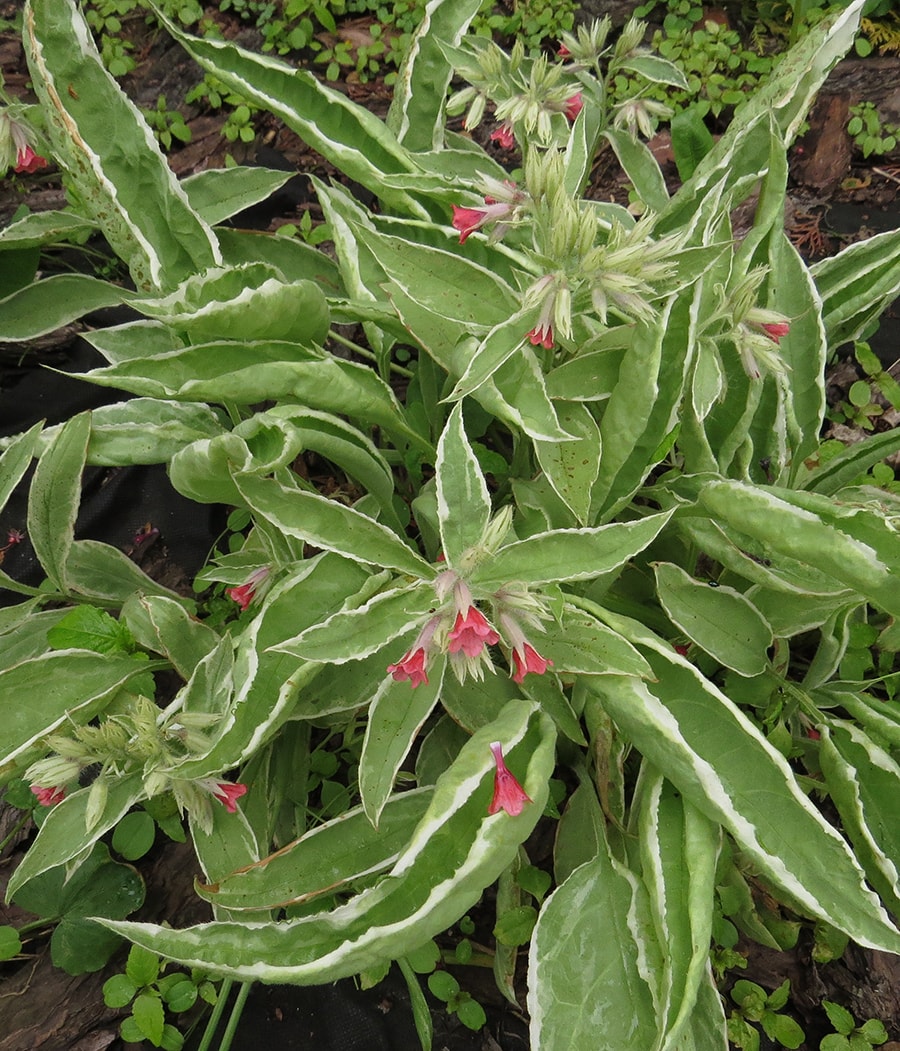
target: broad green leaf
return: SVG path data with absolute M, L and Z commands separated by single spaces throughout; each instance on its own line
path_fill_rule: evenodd
M 642 875 L 649 892 L 650 907 L 662 953 L 660 1039 L 657 1047 L 662 1051 L 675 1051 L 683 1046 L 681 1042 L 685 1029 L 690 1027 L 700 986 L 707 980 L 720 830 L 689 803 L 660 775 L 645 764 L 636 808 Z
M 106 657 L 86 651 L 68 650 L 48 653 L 40 657 L 24 661 L 0 672 L 0 715 L 4 729 L 2 763 L 4 767 L 33 748 L 42 739 L 69 720 L 79 723 L 88 721 L 101 710 L 129 680 L 153 667 L 148 662 L 120 656 Z
M 71 239 L 78 241 L 85 239 L 96 229 L 96 224 L 74 213 L 57 211 L 30 213 L 11 223 L 0 231 L 0 252 L 41 246 Z
M 511 359 L 520 350 L 524 350 L 525 337 L 537 320 L 538 312 L 534 307 L 518 311 L 489 330 L 473 352 L 462 375 L 446 400 L 458 400 L 475 392 Z
M 135 640 L 126 626 L 106 612 L 89 605 L 80 605 L 70 610 L 64 618 L 47 632 L 47 642 L 52 649 L 83 649 L 103 654 L 129 655 L 135 647 Z
M 888 542 L 887 530 L 882 529 L 881 537 L 866 526 L 864 516 L 860 515 L 858 526 L 851 518 L 833 524 L 825 521 L 818 514 L 787 502 L 780 491 L 722 480 L 712 482 L 704 487 L 700 495 L 700 504 L 724 527 L 730 526 L 764 542 L 776 556 L 782 554 L 811 565 L 830 576 L 837 582 L 862 594 L 894 616 L 900 614 L 900 603 L 895 580 L 897 561 L 896 544 Z M 863 539 L 857 539 L 856 532 L 863 533 Z
M 696 668 L 636 622 L 604 612 L 604 620 L 630 637 L 643 651 L 658 679 L 653 685 L 633 678 L 595 677 L 589 687 L 601 697 L 603 705 L 635 747 L 705 815 L 723 825 L 764 874 L 800 908 L 842 930 L 860 943 L 891 951 L 900 951 L 900 936 L 865 883 L 862 870 L 843 839 L 802 792 L 788 763 L 729 699 Z
M 269 56 L 252 53 L 224 40 L 202 39 L 188 35 L 157 9 L 157 15 L 172 35 L 201 66 L 238 94 L 278 117 L 310 146 L 347 176 L 365 186 L 377 196 L 402 212 L 423 214 L 423 209 L 407 194 L 400 191 L 387 191 L 383 184 L 384 174 L 415 171 L 414 162 L 381 120 L 362 106 L 355 104 L 342 93 L 324 84 L 308 70 L 292 67 Z
M 0 510 L 4 509 L 11 495 L 27 471 L 38 447 L 42 434 L 43 422 L 38 422 L 27 431 L 13 438 L 0 457 Z
M 464 554 L 482 543 L 490 516 L 491 502 L 485 481 L 465 432 L 461 405 L 457 404 L 450 416 L 439 441 L 435 468 L 438 518 L 441 536 L 442 551 L 449 567 L 460 569 Z
M 723 665 L 745 676 L 761 674 L 768 665 L 767 651 L 773 640 L 772 629 L 751 601 L 738 591 L 726 586 L 712 587 L 695 579 L 673 563 L 655 563 L 654 568 L 658 597 L 669 618 L 689 638 Z
M 59 274 L 35 282 L 0 301 L 0 340 L 7 342 L 18 342 L 32 339 L 50 332 L 90 312 L 132 301 L 136 298 L 135 294 L 97 278 L 79 274 Z
M 646 677 L 652 675 L 649 666 L 641 655 L 626 639 L 591 616 L 567 605 L 563 614 L 561 627 L 547 626 L 546 634 L 531 639 L 543 656 L 552 659 L 556 673 L 597 675 L 610 674 L 625 674 Z
M 870 882 L 879 892 L 888 909 L 896 915 L 900 910 L 900 825 L 896 803 L 900 789 L 900 767 L 887 751 L 872 741 L 862 729 L 848 720 L 830 719 L 821 729 L 820 761 L 830 796 L 836 806 Z
M 135 398 L 128 401 L 98 407 L 91 412 L 91 429 L 87 450 L 87 464 L 107 466 L 129 466 L 137 464 L 167 463 L 175 453 L 195 440 L 214 437 L 224 432 L 218 413 L 205 404 L 189 404 L 151 398 Z M 44 447 L 55 438 L 63 425 L 46 428 L 41 437 L 40 447 Z
M 617 1051 L 629 1047 L 652 1048 L 655 1044 L 654 994 L 642 972 L 642 960 L 655 958 L 659 949 L 646 944 L 654 933 L 645 921 L 638 900 L 640 892 L 635 875 L 614 860 L 604 837 L 594 858 L 576 869 L 544 903 L 530 944 L 528 1001 L 531 1047 L 536 1051 L 553 1051 L 565 1047 L 595 1048 L 599 1051 Z
M 121 619 L 130 629 L 139 645 L 166 657 L 185 680 L 189 679 L 196 667 L 218 644 L 219 638 L 215 631 L 191 615 L 182 602 L 164 596 L 135 593 L 122 607 Z
M 221 169 L 205 169 L 187 177 L 180 184 L 191 206 L 203 221 L 213 226 L 254 205 L 266 200 L 294 176 L 294 172 L 238 165 L 234 167 Z
M 315 281 L 327 296 L 337 296 L 343 294 L 341 278 L 336 262 L 320 249 L 298 239 L 250 230 L 233 229 L 228 227 L 217 227 L 216 231 L 225 265 L 232 266 L 248 263 L 264 262 L 278 269 L 289 282 L 304 280 Z
M 860 338 L 863 334 L 900 292 L 900 231 L 889 230 L 846 246 L 835 255 L 812 265 L 811 274 L 822 300 L 822 317 L 827 337 L 828 350 L 832 351 L 842 344 Z
M 440 696 L 446 663 L 442 656 L 430 662 L 428 680 L 413 688 L 408 681 L 396 681 L 390 676 L 386 676 L 374 694 L 368 717 L 359 766 L 359 785 L 363 808 L 367 817 L 374 827 L 379 828 L 381 813 L 391 794 L 398 771 Z
M 138 287 L 148 289 L 172 288 L 189 274 L 221 261 L 215 235 L 193 210 L 138 107 L 128 99 L 104 67 L 87 24 L 73 0 L 28 0 L 24 14 L 23 39 L 35 91 L 49 118 L 47 123 L 58 162 L 66 169 L 85 208 L 92 213 L 113 249 L 127 264 Z
M 414 151 L 437 150 L 443 145 L 444 105 L 453 71 L 440 46 L 439 40 L 458 47 L 472 19 L 479 12 L 480 0 L 449 3 L 439 0 L 429 0 L 424 7 L 418 28 L 412 36 L 397 74 L 391 106 L 387 118 L 387 126 L 407 149 Z
M 23 661 L 38 657 L 47 652 L 47 634 L 59 621 L 68 616 L 70 609 L 65 607 L 54 610 L 36 611 L 34 604 L 40 600 L 34 600 L 4 609 L 4 630 L 2 634 L 2 656 L 0 660 L 3 668 L 8 668 Z
M 614 346 L 606 349 L 581 353 L 557 366 L 547 375 L 547 388 L 550 398 L 568 401 L 600 401 L 608 398 L 619 377 L 625 348 Z
M 579 402 L 562 402 L 555 405 L 560 426 L 574 436 L 572 440 L 557 442 L 535 441 L 535 449 L 539 464 L 551 485 L 581 524 L 587 525 L 590 519 L 591 493 L 599 471 L 601 459 L 601 438 L 599 429 L 589 409 Z
M 639 54 L 627 55 L 620 63 L 621 67 L 651 82 L 668 85 L 688 91 L 688 83 L 681 68 L 666 59 L 654 54 Z
M 81 498 L 81 477 L 85 462 L 91 423 L 90 413 L 82 413 L 68 420 L 45 450 L 35 470 L 30 489 L 27 520 L 27 531 L 37 557 L 52 583 L 61 591 L 66 592 L 70 586 L 67 562 L 73 542 L 75 522 Z
M 321 895 L 334 893 L 336 888 L 390 867 L 425 812 L 432 795 L 431 789 L 418 789 L 391 796 L 381 811 L 378 828 L 374 828 L 362 808 L 357 807 L 321 825 L 259 861 L 222 876 L 212 885 L 201 884 L 196 888 L 200 896 L 218 906 L 235 910 L 264 910 L 307 902 Z
M 87 810 L 91 793 L 90 787 L 80 788 L 50 809 L 42 823 L 34 842 L 11 876 L 7 893 L 10 899 L 32 879 L 53 868 L 67 864 L 80 855 L 117 823 L 144 794 L 140 774 L 129 774 L 122 777 L 110 779 L 102 811 L 95 818 L 89 830 L 87 826 Z
M 459 919 L 509 863 L 542 814 L 554 758 L 552 726 L 531 706 L 518 701 L 505 708 L 498 719 L 474 735 L 436 786 L 432 802 L 387 878 L 332 911 L 275 924 L 255 925 L 227 923 L 204 924 L 183 930 L 171 930 L 157 925 L 99 921 L 135 942 L 175 960 L 241 978 L 300 984 L 319 984 L 381 964 L 383 960 L 408 953 Z M 496 739 L 504 743 L 508 765 L 533 801 L 515 818 L 503 812 L 487 816 L 495 767 L 488 744 Z
M 635 521 L 581 529 L 560 529 L 537 534 L 503 547 L 488 561 L 479 566 L 472 575 L 472 582 L 489 591 L 512 581 L 520 581 L 540 584 L 592 578 L 621 567 L 653 541 L 669 520 L 672 512 L 663 512 Z
M 419 578 L 430 579 L 435 575 L 435 570 L 395 533 L 360 512 L 314 493 L 288 488 L 277 481 L 248 474 L 240 474 L 235 477 L 235 484 L 251 509 L 285 533 L 326 550 L 330 550 L 359 562 L 395 569 Z
M 329 317 L 325 296 L 316 283 L 310 280 L 286 281 L 278 269 L 260 261 L 229 267 L 214 267 L 190 276 L 165 297 L 139 300 L 135 305 L 145 315 L 162 321 L 195 344 L 218 340 L 268 342 L 283 341 L 301 344 L 323 342 L 328 329 Z
M 174 592 L 152 579 L 134 562 L 119 549 L 98 541 L 88 540 L 78 540 L 73 543 L 69 552 L 66 569 L 70 588 L 74 592 L 104 604 L 120 605 L 134 594 L 149 594 L 167 597 L 178 602 L 186 601 Z
M 327 619 L 308 628 L 301 633 L 279 644 L 276 648 L 305 660 L 325 662 L 335 665 L 364 658 L 379 651 L 390 641 L 424 623 L 436 600 L 433 590 L 428 587 L 414 586 L 394 588 L 379 593 L 357 608 L 339 611 Z

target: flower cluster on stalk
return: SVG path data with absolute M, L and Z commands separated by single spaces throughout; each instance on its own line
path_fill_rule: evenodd
M 708 320 L 703 334 L 715 341 L 721 332 L 732 341 L 747 377 L 758 381 L 764 372 L 776 375 L 784 374 L 789 367 L 778 349 L 782 340 L 790 334 L 790 319 L 780 312 L 758 306 L 757 302 L 768 271 L 766 267 L 757 267 L 747 273 L 729 289 L 719 286 L 715 290 L 721 303 Z
M 428 683 L 428 666 L 438 653 L 446 654 L 451 668 L 461 683 L 469 676 L 481 681 L 485 671 L 495 672 L 490 650 L 498 645 L 507 658 L 511 679 L 521 684 L 526 674 L 544 674 L 553 662 L 541 656 L 528 633 L 543 632 L 542 622 L 551 617 L 544 602 L 521 583 L 511 584 L 476 599 L 468 583 L 454 569 L 445 569 L 433 582 L 437 609 L 430 614 L 409 649 L 394 663 L 388 665 L 387 672 L 398 682 L 408 681 L 412 688 Z M 489 616 L 485 615 L 479 603 L 487 607 Z

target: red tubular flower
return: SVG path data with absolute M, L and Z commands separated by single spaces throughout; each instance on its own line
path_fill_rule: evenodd
M 66 795 L 66 786 L 56 786 L 42 787 L 35 785 L 31 785 L 31 791 L 36 797 L 40 805 L 48 807 L 52 806 L 62 801 Z
M 496 765 L 493 797 L 487 812 L 492 815 L 502 809 L 511 816 L 518 816 L 522 811 L 525 804 L 533 802 L 507 767 L 503 757 L 501 742 L 493 742 L 490 746 Z
M 460 244 L 464 244 L 469 235 L 483 225 L 487 217 L 486 210 L 470 208 L 452 205 L 453 214 L 452 223 L 453 227 L 460 232 Z
M 242 612 L 246 610 L 255 597 L 258 584 L 267 577 L 270 571 L 269 567 L 262 567 L 254 572 L 244 584 L 226 589 L 226 595 L 238 604 Z
M 566 59 L 571 57 L 571 53 L 569 49 L 564 44 L 560 44 L 557 51 L 557 57 L 561 59 Z
M 241 783 L 220 782 L 212 781 L 208 787 L 214 797 L 224 806 L 229 813 L 237 813 L 237 800 L 247 793 L 247 786 Z
M 777 344 L 780 344 L 780 339 L 788 335 L 790 328 L 790 324 L 786 322 L 778 323 L 763 323 L 761 327 L 765 334 Z
M 35 152 L 30 145 L 26 144 L 18 148 L 16 163 L 13 170 L 18 173 L 25 173 L 29 174 L 48 166 L 47 160 L 43 157 Z
M 474 606 L 469 606 L 465 613 L 458 612 L 454 625 L 448 636 L 448 652 L 452 654 L 462 651 L 468 657 L 478 657 L 484 647 L 496 644 L 500 637 L 478 609 Z
M 422 684 L 428 684 L 428 678 L 426 672 L 427 659 L 424 647 L 420 646 L 408 652 L 398 663 L 389 665 L 387 670 L 397 682 L 409 680 L 413 689 Z
M 542 321 L 526 334 L 532 346 L 541 346 L 548 350 L 553 348 L 554 342 L 554 336 L 552 324 L 548 321 Z
M 512 678 L 514 682 L 521 684 L 526 674 L 531 673 L 540 675 L 545 673 L 548 667 L 552 666 L 553 662 L 542 657 L 527 641 L 522 648 L 522 652 L 517 648 L 512 651 L 512 659 L 514 667 Z
M 497 127 L 490 135 L 490 140 L 495 141 L 504 149 L 509 150 L 513 149 L 516 145 L 512 127 L 507 121 Z
M 564 112 L 566 117 L 571 121 L 575 120 L 582 109 L 584 104 L 582 93 L 579 91 L 567 100 Z

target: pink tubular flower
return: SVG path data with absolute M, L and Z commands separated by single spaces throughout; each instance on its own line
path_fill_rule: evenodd
M 522 811 L 525 804 L 533 802 L 507 767 L 503 757 L 501 742 L 493 742 L 490 746 L 496 764 L 493 797 L 488 810 L 490 816 L 502 809 L 511 816 L 518 816 Z
M 764 323 L 760 326 L 767 336 L 777 344 L 780 344 L 780 340 L 789 334 L 790 328 L 790 324 L 786 322 L 780 322 L 778 323 Z
M 207 790 L 221 803 L 229 813 L 237 813 L 237 800 L 247 793 L 247 786 L 241 783 L 235 783 L 205 779 L 202 783 Z
M 584 105 L 582 93 L 579 91 L 568 99 L 566 103 L 564 112 L 567 119 L 574 122 Z
M 528 643 L 524 643 L 521 649 L 517 648 L 512 651 L 512 659 L 514 667 L 512 678 L 514 682 L 521 684 L 526 674 L 532 673 L 540 675 L 544 674 L 549 666 L 552 666 L 553 662 L 544 658 Z
M 400 661 L 387 667 L 387 671 L 391 674 L 395 681 L 404 681 L 408 680 L 413 688 L 423 684 L 428 684 L 428 679 L 426 671 L 427 656 L 424 647 L 420 646 L 409 651 Z
M 36 797 L 40 805 L 47 807 L 52 806 L 62 801 L 66 795 L 66 786 L 57 786 L 41 787 L 37 785 L 31 785 L 31 791 Z
M 490 136 L 490 141 L 496 141 L 503 149 L 510 150 L 514 148 L 516 144 L 511 124 L 505 121 L 493 131 Z
M 513 210 L 512 204 L 505 202 L 499 202 L 492 198 L 485 197 L 486 208 L 480 209 L 452 205 L 453 213 L 452 226 L 460 232 L 459 244 L 464 244 L 470 234 L 488 224 L 508 218 Z
M 42 156 L 36 153 L 32 147 L 27 143 L 19 147 L 17 154 L 16 163 L 13 170 L 18 173 L 25 173 L 29 174 L 48 166 L 47 160 Z
M 571 51 L 567 48 L 565 44 L 560 44 L 557 51 L 557 57 L 561 59 L 566 59 L 571 57 Z
M 241 611 L 245 611 L 255 598 L 257 587 L 270 573 L 270 567 L 262 567 L 251 574 L 244 584 L 226 589 L 226 595 L 238 604 Z
M 479 657 L 484 647 L 496 644 L 501 639 L 499 635 L 475 606 L 469 606 L 465 613 L 458 612 L 454 625 L 448 636 L 448 652 L 452 654 L 462 652 L 468 657 Z

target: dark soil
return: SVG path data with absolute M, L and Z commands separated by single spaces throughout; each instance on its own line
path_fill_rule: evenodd
M 900 58 L 843 62 L 831 77 L 810 118 L 810 132 L 796 145 L 791 158 L 790 236 L 807 259 L 815 260 L 871 233 L 900 226 L 900 153 L 866 162 L 854 153 L 845 131 L 848 107 L 861 99 L 875 100 L 887 120 L 900 124 Z M 251 994 L 233 1051 L 316 1048 L 320 1051 L 413 1051 L 417 1046 L 408 992 L 401 977 L 394 971 L 384 983 L 365 991 L 348 981 L 326 988 L 257 987 Z M 79 533 L 115 544 L 143 562 L 145 569 L 184 593 L 222 527 L 220 518 L 182 500 L 170 489 L 163 470 L 97 471 L 88 482 Z M 106 978 L 124 968 L 124 949 L 102 973 L 72 977 L 51 966 L 47 936 L 37 936 L 25 947 L 25 956 L 0 967 L 0 1051 L 98 1051 L 123 1047 L 116 1033 L 122 1013 L 104 1008 L 100 989 Z M 851 946 L 837 962 L 815 965 L 806 931 L 795 949 L 779 953 L 749 942 L 740 944 L 748 968 L 734 973 L 772 990 L 791 978 L 791 1005 L 813 1049 L 830 1030 L 820 1005 L 824 998 L 843 1004 L 860 1021 L 879 1017 L 890 1030 L 886 1051 L 900 1051 L 900 959 Z M 258 163 L 299 173 L 267 205 L 241 217 L 241 224 L 268 229 L 299 220 L 307 210 L 315 223 L 321 217 L 306 174 L 340 177 L 317 155 L 273 118 L 260 117 L 258 139 L 248 146 L 229 143 L 221 136 L 222 117 L 195 106 L 186 110 L 192 143 L 170 153 L 171 166 L 180 175 L 223 165 L 227 153 L 242 163 Z M 0 346 L 0 433 L 16 433 L 37 419 L 61 420 L 84 408 L 117 398 L 117 393 L 51 377 L 43 363 L 79 372 L 94 366 L 93 352 L 78 336 L 82 322 L 32 345 Z M 489 1024 L 479 1033 L 470 1032 L 434 1000 L 435 1051 L 528 1051 L 527 1015 L 499 996 L 490 971 L 471 967 L 453 971 L 461 983 L 487 1010 Z M 138 917 L 183 926 L 210 918 L 191 888 L 196 862 L 187 846 L 167 842 L 140 863 L 150 897 Z M 124 85 L 141 106 L 154 107 L 159 94 L 179 100 L 200 79 L 196 67 L 167 36 L 146 30 L 141 20 L 135 31 L 141 63 Z M 0 224 L 23 203 L 34 210 L 63 207 L 66 200 L 53 171 L 0 185 Z M 27 72 L 18 38 L 0 33 L 0 62 L 8 89 L 27 98 Z M 900 359 L 900 320 L 894 304 L 873 343 L 886 367 Z M 391 95 L 381 82 L 365 85 L 349 82 L 338 87 L 383 116 Z M 595 170 L 591 196 L 628 200 L 624 184 L 601 162 Z M 26 847 L 32 830 L 25 828 L 4 848 L 0 878 L 3 885 Z M 227 35 L 252 47 L 259 36 L 237 20 L 224 20 Z M 847 364 L 831 380 L 836 399 L 859 375 Z M 25 580 L 29 573 L 27 544 L 4 567 Z M 676 174 L 665 134 L 651 144 L 674 181 Z M 149 525 L 161 531 L 152 549 L 140 550 L 134 539 Z M 0 906 L 0 924 L 31 920 L 13 906 Z M 0 809 L 0 840 L 16 823 L 19 811 Z M 16 3 L 0 0 L 0 17 L 12 17 Z M 896 413 L 878 421 L 878 429 L 897 425 Z M 202 1024 L 187 1044 L 195 1047 Z

